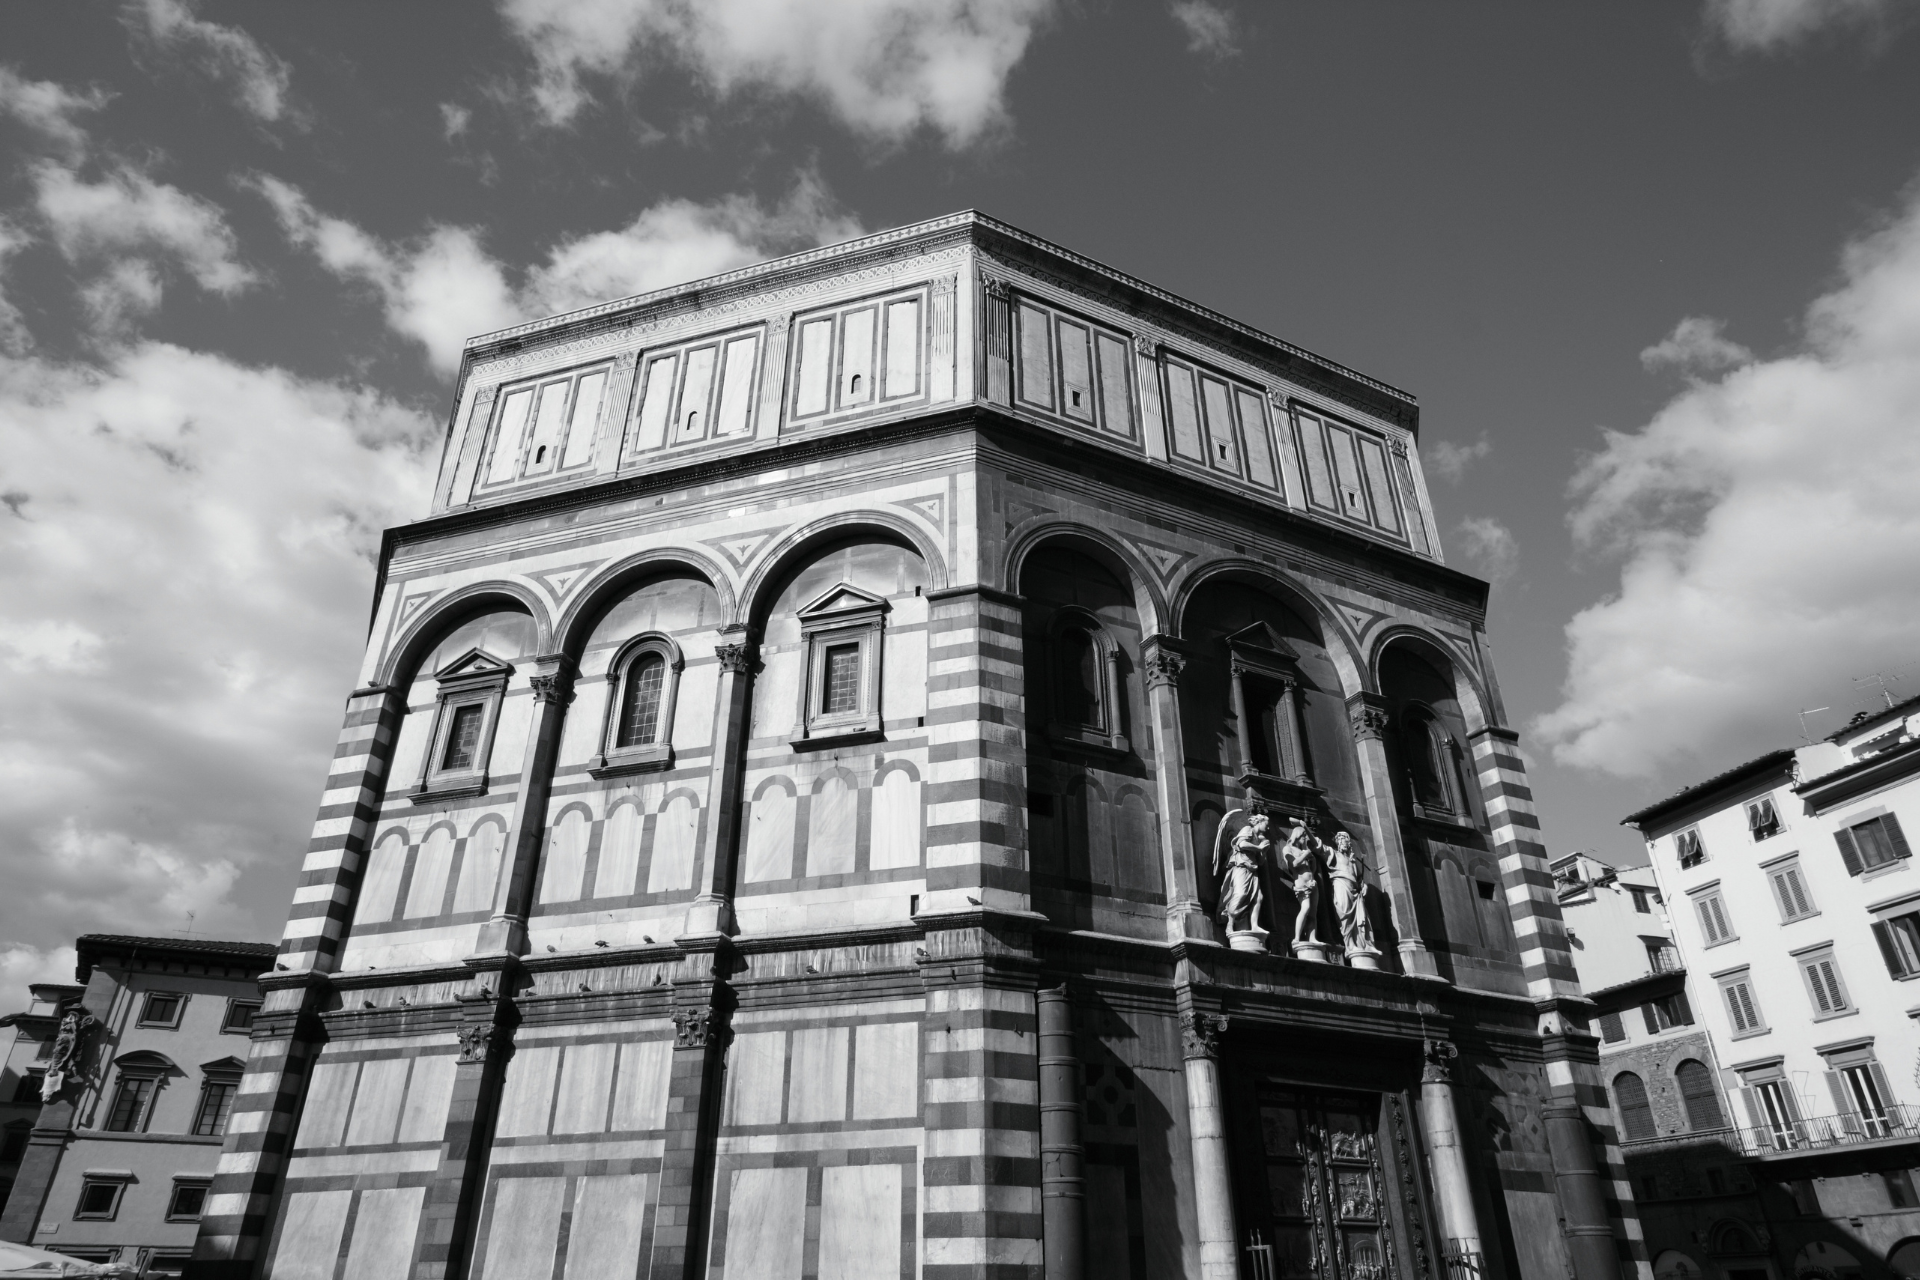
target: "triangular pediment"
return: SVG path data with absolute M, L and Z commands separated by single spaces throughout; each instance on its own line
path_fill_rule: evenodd
M 204 1074 L 225 1074 L 238 1075 L 244 1073 L 246 1064 L 243 1060 L 235 1056 L 231 1055 L 201 1064 L 200 1069 Z
M 1264 621 L 1259 621 L 1228 635 L 1226 641 L 1230 647 L 1237 650 L 1269 653 L 1279 658 L 1298 661 L 1298 653 L 1277 631 Z
M 883 610 L 888 606 L 884 598 L 842 582 L 799 610 L 799 616 L 808 619 L 839 614 L 875 610 Z
M 434 679 L 441 681 L 457 679 L 510 674 L 513 669 L 511 664 L 478 648 L 474 648 L 467 651 L 434 673 Z

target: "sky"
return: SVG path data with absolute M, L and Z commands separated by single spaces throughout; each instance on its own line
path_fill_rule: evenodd
M 1412 392 L 1448 560 L 1493 582 L 1489 632 L 1511 726 L 1523 735 L 1549 847 L 1643 861 L 1622 814 L 1742 760 L 1834 729 L 1881 697 L 1920 694 L 1920 17 L 1912 0 L 1505 0 L 616 0 L 293 4 L 134 1 L 6 6 L 0 29 L 0 988 L 72 977 L 72 938 L 86 931 L 276 939 L 363 645 L 380 530 L 424 515 L 462 342 L 474 333 L 972 206 Z

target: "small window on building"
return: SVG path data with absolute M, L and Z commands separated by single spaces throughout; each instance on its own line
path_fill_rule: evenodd
M 1756 842 L 1780 833 L 1782 826 L 1772 799 L 1768 797 L 1763 797 L 1750 802 L 1745 807 L 1750 834 Z
M 164 1277 L 171 1278 L 184 1276 L 185 1269 L 192 1256 L 188 1251 L 168 1254 L 155 1253 L 151 1256 L 146 1265 L 145 1275 L 148 1280 Z
M 21 1076 L 16 1082 L 11 1099 L 13 1103 L 36 1105 L 40 1104 L 45 1073 L 31 1072 Z
M 88 1180 L 84 1181 L 74 1215 L 76 1220 L 112 1220 L 116 1215 L 126 1182 L 119 1180 Z
M 1767 1030 L 1753 993 L 1750 978 L 1743 971 L 1739 976 L 1722 979 L 1720 984 L 1735 1038 L 1761 1033 Z
M 1257 794 L 1269 797 L 1295 795 L 1288 787 L 1314 784 L 1314 765 L 1305 730 L 1303 681 L 1297 654 L 1287 640 L 1265 622 L 1256 622 L 1225 637 L 1230 682 L 1229 703 L 1240 754 L 1240 779 Z
M 109 1132 L 145 1132 L 150 1116 L 153 1102 L 158 1090 L 159 1079 L 157 1074 L 135 1073 L 123 1070 L 118 1081 L 109 1110 L 105 1127 Z
M 1848 1133 L 1875 1138 L 1890 1137 L 1894 1123 L 1889 1111 L 1893 1103 L 1890 1084 L 1882 1067 L 1873 1057 L 1871 1047 L 1835 1052 L 1828 1057 L 1827 1085 L 1843 1129 Z
M 1896 817 L 1891 814 L 1884 814 L 1836 831 L 1835 838 L 1848 874 L 1855 876 L 1910 858 L 1912 854 Z
M 1679 971 L 1683 967 L 1677 949 L 1670 943 L 1663 940 L 1647 940 L 1646 947 L 1650 971 L 1656 973 Z
M 1611 1044 L 1623 1042 L 1627 1037 L 1621 1013 L 1615 1012 L 1602 1013 L 1599 1020 L 1603 1042 Z
M 236 1079 L 210 1077 L 204 1084 L 192 1131 L 197 1136 L 221 1136 L 225 1134 L 233 1102 L 239 1083 Z
M 513 667 L 478 649 L 473 648 L 434 674 L 439 689 L 429 752 L 424 755 L 421 774 L 411 794 L 415 804 L 459 796 L 484 794 L 487 786 L 487 771 L 502 698 Z
M 1836 1016 L 1854 1011 L 1839 975 L 1831 950 L 1798 957 L 1798 963 L 1816 1013 L 1816 1018 Z
M 1675 847 L 1680 867 L 1684 869 L 1699 865 L 1705 861 L 1704 848 L 1697 828 L 1690 828 L 1675 835 Z
M 1713 1082 L 1711 1071 L 1698 1059 L 1688 1059 L 1676 1067 L 1676 1079 L 1687 1115 L 1690 1130 L 1696 1132 L 1716 1130 L 1727 1126 Z
M 223 1032 L 250 1033 L 255 1019 L 261 1008 L 260 1002 L 232 1000 L 228 1005 L 222 1028 Z
M 678 646 L 662 633 L 646 633 L 629 640 L 609 663 L 607 712 L 601 753 L 592 763 L 591 771 L 596 777 L 669 768 L 673 761 L 672 737 L 679 682 L 684 663 Z
M 1651 914 L 1651 895 L 1647 889 L 1636 887 L 1629 887 L 1628 891 L 1631 897 L 1634 909 L 1637 913 L 1646 914 Z
M 874 741 L 882 735 L 881 688 L 882 633 L 887 604 L 883 599 L 842 582 L 799 612 L 806 654 L 802 696 L 800 733 L 793 743 L 796 747 L 819 747 L 857 740 Z
M 1737 936 L 1731 926 L 1729 914 L 1720 891 L 1715 888 L 1695 895 L 1695 906 L 1706 947 L 1712 947 L 1734 940 Z
M 1622 1135 L 1624 1141 L 1637 1141 L 1651 1139 L 1657 1136 L 1651 1104 L 1643 1080 L 1633 1072 L 1622 1072 L 1613 1079 L 1613 1091 L 1622 1122 Z
M 166 1217 L 170 1221 L 198 1221 L 202 1216 L 208 1192 L 208 1183 L 203 1181 L 176 1179 L 169 1199 Z
M 1769 867 L 1768 875 L 1774 898 L 1780 910 L 1782 922 L 1789 922 L 1817 914 L 1807 889 L 1804 876 L 1798 862 L 1794 860 Z
M 1683 993 L 1676 992 L 1651 1000 L 1642 1006 L 1642 1012 L 1649 1034 L 1657 1034 L 1674 1027 L 1692 1025 L 1691 1012 Z
M 153 992 L 146 995 L 138 1022 L 143 1027 L 177 1028 L 187 998 L 181 994 Z
M 1400 741 L 1407 758 L 1409 780 L 1417 810 L 1424 816 L 1459 818 L 1467 816 L 1466 791 L 1463 775 L 1461 748 L 1436 715 L 1427 708 L 1415 706 L 1408 709 Z
M 1920 912 L 1908 912 L 1878 920 L 1871 926 L 1890 975 L 1898 980 L 1920 975 Z
M 1897 1209 L 1920 1206 L 1920 1197 L 1916 1197 L 1915 1188 L 1908 1170 L 1893 1170 L 1882 1172 L 1882 1177 L 1890 1206 Z
M 1054 740 L 1127 751 L 1123 720 L 1125 666 L 1118 646 L 1096 616 L 1083 610 L 1068 608 L 1056 612 L 1049 627 L 1051 707 L 1048 729 Z

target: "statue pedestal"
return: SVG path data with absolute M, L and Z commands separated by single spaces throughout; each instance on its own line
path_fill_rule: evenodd
M 1318 963 L 1328 963 L 1326 944 L 1318 941 L 1296 942 L 1291 945 L 1292 955 L 1297 959 Z
M 1239 951 L 1266 953 L 1267 949 L 1267 931 L 1256 928 L 1244 930 L 1232 930 L 1227 933 L 1228 948 Z
M 1345 956 L 1347 966 L 1357 969 L 1377 971 L 1381 969 L 1381 952 L 1371 948 L 1347 949 Z

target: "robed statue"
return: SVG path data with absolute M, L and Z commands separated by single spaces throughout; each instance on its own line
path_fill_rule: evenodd
M 1296 899 L 1297 905 L 1293 942 L 1295 949 L 1321 946 L 1318 934 L 1319 877 L 1318 854 L 1324 846 L 1301 819 L 1296 818 L 1286 841 L 1280 851 L 1281 868 Z
M 1258 920 L 1264 897 L 1263 881 L 1266 864 L 1272 853 L 1272 844 L 1267 835 L 1268 819 L 1265 814 L 1236 809 L 1224 816 L 1216 835 L 1213 868 L 1218 885 L 1218 918 L 1227 930 L 1230 946 L 1245 950 L 1264 950 L 1264 932 Z

